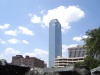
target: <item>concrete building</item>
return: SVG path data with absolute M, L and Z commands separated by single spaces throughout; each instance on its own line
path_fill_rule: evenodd
M 63 67 L 75 64 L 75 63 L 84 61 L 84 57 L 71 58 L 64 58 L 60 56 L 58 56 L 55 60 L 55 67 Z
M 56 56 L 62 56 L 62 40 L 61 29 L 61 25 L 57 19 L 54 19 L 50 21 L 49 26 L 49 67 L 54 67 L 55 61 L 54 63 L 55 59 L 56 58 L 58 57 Z
M 44 61 L 39 59 L 35 57 L 31 57 L 27 56 L 25 58 L 21 55 L 15 55 L 17 56 L 13 56 L 12 59 L 12 65 L 24 66 L 31 67 L 31 68 L 34 67 L 43 68 L 47 66 L 44 62 Z
M 86 54 L 85 55 L 86 51 L 86 49 L 82 46 L 84 45 L 77 45 L 77 47 L 73 47 L 69 48 L 68 49 L 69 58 L 64 58 L 60 56 L 58 56 L 55 60 L 55 67 L 62 67 L 74 64 L 78 62 L 80 62 L 84 61 L 84 58 Z
M 84 57 L 86 52 L 86 49 L 81 45 L 76 46 L 78 47 L 74 47 L 68 48 L 68 50 L 69 58 L 82 57 Z

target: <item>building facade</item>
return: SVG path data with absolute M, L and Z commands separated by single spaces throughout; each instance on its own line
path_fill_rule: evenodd
M 32 68 L 33 67 L 42 68 L 46 67 L 46 65 L 43 60 L 41 60 L 35 57 L 31 57 L 27 56 L 25 58 L 21 55 L 15 55 L 17 56 L 13 56 L 12 59 L 12 65 L 22 66 L 31 67 Z
M 56 56 L 62 56 L 62 40 L 61 29 L 61 25 L 57 19 L 54 19 L 50 21 L 49 26 L 49 67 L 54 67 L 55 61 L 54 63 L 55 59 L 56 58 L 58 57 Z
M 84 61 L 84 57 L 80 57 L 72 58 L 64 58 L 60 56 L 58 56 L 55 60 L 55 67 L 65 67 L 71 65 L 73 65 L 78 62 L 83 62 Z
M 73 47 L 69 48 L 68 49 L 69 58 L 82 57 L 84 57 L 86 54 L 85 55 L 86 51 L 86 49 L 82 46 L 84 45 L 78 45 L 77 47 Z
M 69 48 L 68 49 L 69 58 L 64 58 L 60 56 L 58 56 L 55 60 L 55 67 L 64 67 L 69 65 L 73 65 L 78 62 L 83 62 L 84 60 L 84 58 L 86 54 L 84 53 L 86 53 L 86 49 L 82 46 L 84 45 L 77 45 L 77 47 L 73 47 Z

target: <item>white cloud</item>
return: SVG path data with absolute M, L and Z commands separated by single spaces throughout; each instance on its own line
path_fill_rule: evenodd
M 67 7 L 63 6 L 59 6 L 59 7 L 46 11 L 47 10 L 43 10 L 40 12 L 43 16 L 44 17 L 40 17 L 34 14 L 35 15 L 29 14 L 31 13 L 27 14 L 31 17 L 31 22 L 34 23 L 41 23 L 41 24 L 43 28 L 43 24 L 45 27 L 49 27 L 49 22 L 53 19 L 58 19 L 61 24 L 62 30 L 63 32 L 66 31 L 66 30 L 71 28 L 71 27 L 70 23 L 79 21 L 80 19 L 84 18 L 85 14 L 84 11 L 83 11 L 78 7 L 80 6 L 71 6 Z M 46 12 L 47 12 L 47 14 L 43 13 Z
M 77 47 L 78 44 L 73 44 L 71 45 L 62 45 L 62 53 L 63 57 L 68 57 L 68 48 L 73 47 Z
M 36 48 L 33 52 L 39 55 L 48 55 L 48 52 L 44 50 Z
M 6 42 L 5 41 L 1 41 L 2 44 L 6 44 Z
M 72 44 L 70 45 L 62 45 L 62 51 L 65 52 L 66 52 L 67 49 L 73 47 L 77 47 L 78 44 Z
M 39 13 L 43 14 L 47 11 L 45 10 L 43 10 Z
M 4 59 L 6 57 L 2 54 L 0 54 L 0 59 Z
M 9 47 L 10 48 L 6 48 L 4 52 L 1 54 L 0 55 L 0 59 L 2 56 L 3 59 L 7 59 L 6 60 L 11 62 L 11 58 L 12 56 L 20 54 L 24 56 L 24 58 L 27 54 L 28 55 L 31 57 L 35 57 L 44 61 L 47 63 L 48 61 L 48 51 L 37 48 L 32 51 L 32 52 L 21 53 L 20 51 Z M 8 60 L 8 58 L 9 58 L 9 59 Z
M 62 45 L 62 57 L 68 57 L 68 54 L 67 47 L 68 49 L 67 45 Z
M 85 16 L 85 14 L 79 7 L 75 6 L 63 7 L 65 6 L 61 6 L 54 9 L 50 10 L 48 10 L 48 13 L 43 16 L 43 22 L 45 25 L 45 26 L 49 27 L 49 22 L 53 19 L 58 19 L 61 24 L 63 32 L 64 31 L 67 29 L 70 29 L 71 28 L 70 23 L 73 22 L 79 21 L 79 20 Z
M 31 19 L 31 22 L 34 23 L 41 23 L 41 18 L 36 15 L 33 15 Z
M 88 38 L 88 36 L 86 35 L 84 35 L 83 38 Z
M 29 42 L 25 40 L 21 41 L 25 44 L 29 44 Z
M 6 44 L 6 42 L 4 40 L 0 39 L 0 43 L 2 44 Z
M 30 35 L 34 35 L 33 32 L 25 27 L 21 26 L 18 27 L 18 28 L 23 34 Z
M 4 54 L 8 55 L 11 54 L 13 55 L 20 54 L 20 51 L 16 50 L 12 48 L 7 48 L 4 52 Z
M 38 48 L 34 49 L 32 52 L 28 52 L 24 54 L 24 56 L 28 55 L 32 57 L 36 57 L 45 61 L 46 62 L 48 62 L 48 51 L 43 50 Z
M 26 53 L 25 52 L 25 56 L 27 54 L 38 56 L 42 57 L 40 56 L 43 56 L 48 55 L 48 51 L 47 51 L 40 49 L 37 48 L 32 51 L 34 52 L 28 53 L 30 52 Z
M 87 38 L 89 36 L 83 35 L 82 37 L 82 35 L 78 37 L 73 37 L 74 42 L 75 41 L 79 41 L 77 42 L 82 41 L 83 38 Z
M 43 14 L 44 10 L 43 10 L 39 13 Z
M 10 62 L 11 62 L 11 57 L 17 55 L 21 54 L 22 55 L 25 57 L 27 55 L 31 57 L 35 57 L 44 61 L 47 63 L 48 61 L 48 51 L 43 50 L 38 48 L 35 49 L 31 52 L 22 53 L 18 50 L 11 48 L 6 48 L 4 52 L 1 54 L 0 53 L 0 58 L 5 59 Z
M 81 41 L 82 39 L 82 37 L 73 37 L 73 40 L 76 41 Z
M 11 25 L 9 24 L 3 24 L 5 25 L 0 25 L 0 29 L 6 29 Z
M 28 16 L 32 17 L 32 15 L 33 14 L 29 13 Z
M 8 30 L 7 32 L 6 30 L 4 34 L 15 36 L 17 36 L 17 30 L 12 31 L 14 30 Z
M 76 47 L 77 47 L 78 44 L 72 44 L 67 46 L 69 47 L 67 48 Z
M 0 58 L 3 59 L 7 60 L 7 62 L 11 63 L 12 56 L 17 55 L 22 53 L 18 50 L 15 50 L 15 49 L 8 47 L 10 48 L 7 48 L 3 51 L 5 52 L 0 53 Z
M 8 42 L 14 44 L 18 43 L 20 41 L 14 38 L 13 39 L 9 39 Z

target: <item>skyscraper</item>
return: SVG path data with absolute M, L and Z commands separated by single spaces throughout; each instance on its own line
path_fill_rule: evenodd
M 49 67 L 54 67 L 55 62 L 54 64 L 55 58 L 57 58 L 57 56 L 62 56 L 62 42 L 61 29 L 61 25 L 57 19 L 54 19 L 50 21 L 49 26 Z

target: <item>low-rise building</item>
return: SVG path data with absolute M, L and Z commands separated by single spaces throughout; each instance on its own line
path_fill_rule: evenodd
M 72 47 L 68 48 L 68 52 L 69 58 L 64 58 L 60 56 L 59 55 L 56 59 L 55 57 L 55 67 L 62 67 L 74 64 L 78 62 L 80 62 L 84 61 L 84 57 L 86 56 L 85 52 L 86 54 L 86 50 L 83 45 L 77 45 L 76 47 Z
M 55 60 L 55 67 L 65 67 L 66 66 L 75 64 L 75 63 L 84 61 L 84 57 L 80 57 L 72 58 L 64 58 L 60 56 L 58 56 Z
M 25 58 L 21 55 L 15 55 L 17 56 L 13 56 L 12 59 L 12 65 L 16 65 L 21 66 L 31 67 L 32 68 L 33 67 L 42 68 L 46 67 L 46 65 L 43 60 L 41 60 L 35 57 L 31 57 L 27 56 Z

